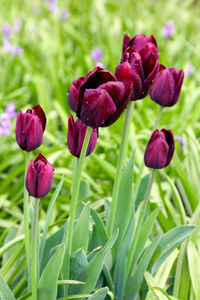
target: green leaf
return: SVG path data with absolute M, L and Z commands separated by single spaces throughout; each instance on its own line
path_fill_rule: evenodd
M 187 248 L 187 255 L 189 268 L 190 276 L 196 299 L 200 299 L 200 284 L 199 286 L 200 278 L 200 267 L 199 256 L 194 244 L 191 242 L 189 242 Z
M 113 246 L 116 240 L 118 235 L 118 231 L 116 231 L 112 236 L 111 238 L 103 248 L 103 249 L 98 252 L 91 260 L 81 274 L 78 280 L 83 281 L 86 283 L 84 286 L 79 286 L 75 287 L 73 286 L 71 290 L 73 294 L 74 293 L 90 293 L 95 286 L 103 267 L 105 257 L 108 252 Z
M 0 299 L 3 300 L 15 300 L 15 298 L 12 292 L 8 286 L 6 282 L 0 274 Z
M 151 176 L 151 174 L 146 174 L 148 175 L 145 175 L 142 179 L 140 183 L 139 188 L 136 199 L 135 204 L 136 208 L 137 210 L 137 208 L 142 201 L 144 200 L 146 193 L 149 183 Z
M 54 300 L 56 299 L 57 291 L 57 284 L 59 273 L 61 269 L 64 253 L 64 248 L 65 248 L 64 244 L 61 244 L 55 253 L 51 258 L 47 264 L 43 272 L 39 281 L 38 288 L 38 300 L 42 300 L 46 299 L 50 300 Z
M 73 236 L 72 247 L 72 253 L 76 250 L 80 248 L 83 248 L 85 252 L 87 252 L 89 236 L 89 222 L 90 210 L 89 203 L 87 203 L 84 208 L 78 221 L 74 230 Z
M 187 238 L 191 235 L 195 228 L 194 226 L 188 226 L 182 225 L 184 226 L 178 226 L 175 228 L 162 235 L 160 240 L 159 245 L 154 255 L 152 260 L 155 261 L 152 268 L 152 274 L 154 274 L 165 259 L 171 254 L 173 250 L 181 245 L 184 241 Z
M 105 288 L 102 288 L 95 292 L 89 299 L 92 300 L 103 300 L 107 294 L 109 290 L 106 286 Z
M 46 220 L 43 234 L 41 239 L 40 250 L 40 266 L 43 258 L 43 257 L 45 245 L 46 239 L 47 234 L 50 221 L 54 205 L 62 187 L 64 179 L 64 176 L 63 176 L 58 185 L 52 197 L 47 210 Z
M 141 284 L 143 280 L 144 274 L 149 264 L 150 260 L 158 245 L 160 239 L 159 235 L 157 238 L 153 240 L 149 246 L 145 249 L 143 254 L 138 264 L 133 276 L 129 282 L 124 299 L 129 300 L 135 300 L 139 291 Z
M 114 251 L 115 255 L 117 253 L 120 246 L 128 225 L 131 216 L 134 203 L 133 202 L 134 199 L 133 194 L 133 180 L 134 158 L 134 153 L 135 155 L 134 151 L 129 161 L 127 166 L 122 174 L 120 183 L 116 209 L 115 216 L 114 229 L 115 231 L 118 227 L 119 229 L 119 235 L 114 247 Z

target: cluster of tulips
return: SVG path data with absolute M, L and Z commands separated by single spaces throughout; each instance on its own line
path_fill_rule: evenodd
M 67 142 L 69 150 L 79 161 L 77 168 L 82 168 L 82 161 L 84 157 L 91 154 L 95 148 L 98 136 L 98 128 L 110 126 L 119 118 L 123 111 L 127 108 L 126 120 L 132 102 L 144 98 L 149 94 L 151 99 L 163 107 L 175 105 L 179 98 L 184 76 L 183 70 L 179 71 L 174 67 L 168 68 L 158 63 L 159 53 L 156 41 L 153 36 L 146 36 L 142 34 L 138 34 L 131 39 L 126 35 L 124 35 L 122 56 L 121 63 L 116 67 L 115 76 L 109 71 L 105 70 L 101 67 L 97 67 L 86 75 L 75 80 L 69 89 L 68 96 L 68 102 L 71 109 L 75 112 L 78 118 L 75 122 L 72 115 L 69 116 L 68 123 L 68 131 Z M 17 117 L 16 130 L 16 136 L 17 142 L 21 149 L 29 152 L 39 147 L 42 143 L 46 122 L 46 117 L 39 104 L 35 107 L 27 110 L 26 113 L 19 112 Z M 174 138 L 171 131 L 164 128 L 161 130 L 155 129 L 151 136 L 145 151 L 144 160 L 147 167 L 154 169 L 160 169 L 166 167 L 172 159 L 175 147 Z M 43 198 L 50 190 L 52 185 L 54 168 L 40 152 L 37 158 L 29 163 L 27 170 L 25 183 L 29 194 L 36 198 Z M 67 248 L 66 253 L 66 259 L 70 260 L 73 227 L 80 182 L 80 175 L 76 183 L 74 183 L 71 206 L 69 214 L 70 218 L 69 223 Z M 114 187 L 113 198 L 112 200 L 108 232 L 112 234 L 113 221 L 112 218 L 114 214 L 111 212 L 116 209 L 115 204 L 118 191 L 119 179 Z M 66 280 L 69 276 L 69 261 L 65 274 Z M 34 293 L 34 274 L 32 274 L 32 287 Z M 122 170 L 122 163 L 119 162 L 118 171 Z M 76 174 L 81 174 L 80 169 Z

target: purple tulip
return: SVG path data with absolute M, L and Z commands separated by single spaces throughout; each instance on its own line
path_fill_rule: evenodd
M 52 186 L 54 169 L 52 164 L 50 164 L 46 158 L 40 153 L 35 160 L 35 161 L 31 160 L 28 167 L 26 178 L 25 182 L 27 190 L 28 191 L 30 196 L 37 198 L 42 198 L 48 194 Z
M 85 78 L 86 77 L 82 76 L 80 77 L 73 82 L 69 89 L 68 94 L 68 103 L 71 109 L 75 112 L 76 112 L 77 105 L 79 93 L 79 89 L 81 85 L 81 84 Z
M 150 93 L 151 99 L 162 106 L 168 106 L 168 107 L 172 106 L 176 104 L 179 98 L 183 81 L 184 77 L 184 71 L 182 70 L 180 71 L 174 67 L 170 68 L 167 68 L 162 65 L 160 65 L 160 70 L 158 74 L 157 75 L 156 80 L 152 88 Z
M 103 55 L 101 50 L 98 48 L 96 48 L 92 50 L 91 53 L 92 58 L 96 61 L 97 61 L 101 60 Z
M 79 91 L 79 97 L 77 107 L 77 116 L 81 121 L 90 126 L 94 128 L 101 127 L 106 127 L 112 125 L 119 117 L 127 105 L 129 100 L 132 93 L 132 83 L 128 82 L 123 83 L 116 80 L 115 76 L 110 72 L 103 69 L 97 66 L 95 69 L 88 73 L 81 85 Z
M 156 41 L 153 36 L 146 36 L 141 34 L 137 35 L 131 39 L 126 35 L 124 35 L 123 46 L 123 54 L 121 63 L 116 67 L 115 74 L 117 79 L 123 82 L 127 81 L 131 81 L 134 87 L 131 101 L 132 100 L 142 99 L 147 96 L 152 85 L 155 79 L 157 73 L 159 69 L 159 64 L 158 60 L 159 54 Z
M 75 123 L 72 115 L 70 115 L 68 119 L 68 129 L 67 142 L 69 150 L 70 151 L 72 155 L 79 158 L 81 153 L 82 147 L 84 140 L 87 128 L 87 124 L 86 126 L 80 119 L 77 119 Z M 98 133 L 97 129 L 92 129 L 92 131 L 89 143 L 87 150 L 86 156 L 90 155 L 94 150 L 97 142 Z
M 32 109 L 28 109 L 24 115 L 20 109 L 20 111 L 17 115 L 16 128 L 16 138 L 17 142 L 21 149 L 26 151 L 29 152 L 37 148 L 42 144 L 43 138 L 43 133 L 45 129 L 46 123 L 46 117 L 40 105 L 38 105 Z
M 145 165 L 150 168 L 156 169 L 160 169 L 166 167 L 170 163 L 174 153 L 175 147 L 174 139 L 172 131 L 163 128 L 160 132 L 157 128 L 154 132 L 153 132 L 147 145 L 144 157 Z
M 163 33 L 164 37 L 168 39 L 169 38 L 171 37 L 174 31 L 174 23 L 173 21 L 169 21 L 169 23 L 168 21 L 164 28 Z

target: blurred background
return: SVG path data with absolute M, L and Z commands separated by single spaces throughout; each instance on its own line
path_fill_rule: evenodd
M 60 0 L 1 0 L 0 20 L 0 146 L 0 244 L 10 228 L 22 222 L 22 203 L 25 154 L 18 146 L 15 140 L 15 130 L 16 114 L 21 108 L 24 113 L 27 108 L 40 104 L 46 113 L 47 121 L 43 145 L 32 153 L 32 159 L 41 151 L 55 167 L 54 187 L 51 193 L 41 201 L 40 221 L 42 226 L 48 202 L 61 176 L 65 175 L 64 186 L 57 202 L 52 222 L 55 225 L 63 223 L 68 213 L 72 185 L 73 159 L 67 148 L 67 121 L 70 111 L 67 100 L 67 92 L 69 87 L 76 78 L 87 73 L 97 65 L 114 72 L 116 66 L 120 63 L 123 34 L 126 33 L 132 36 L 139 33 L 154 35 L 157 41 L 160 54 L 159 62 L 169 67 L 174 66 L 185 71 L 185 78 L 179 102 L 173 107 L 164 109 L 159 128 L 172 129 L 176 139 L 176 152 L 171 165 L 158 175 L 157 183 L 154 187 L 152 206 L 163 205 L 163 213 L 160 218 L 161 226 L 165 231 L 180 223 L 179 209 L 176 204 L 177 196 L 183 203 L 187 217 L 191 216 L 197 205 L 200 198 L 200 188 L 199 184 L 200 174 L 200 147 L 199 143 L 200 133 L 200 76 L 198 70 L 200 62 L 200 2 L 187 0 L 141 0 L 94 0 L 74 1 Z M 80 200 L 90 200 L 94 207 L 101 210 L 105 196 L 110 198 L 123 125 L 123 116 L 115 124 L 108 128 L 100 128 L 96 151 L 87 160 L 87 167 L 83 175 Z M 129 155 L 136 149 L 135 168 L 135 183 L 142 162 L 145 148 L 150 136 L 160 107 L 148 97 L 135 103 L 129 143 Z M 143 175 L 147 174 L 150 170 L 144 169 Z M 171 183 L 174 189 L 169 189 Z

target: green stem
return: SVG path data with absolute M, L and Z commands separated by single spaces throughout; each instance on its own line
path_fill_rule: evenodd
M 24 196 L 23 203 L 24 221 L 24 225 L 25 243 L 25 247 L 26 259 L 27 271 L 29 267 L 30 249 L 30 239 L 29 222 L 29 207 L 28 198 L 29 200 L 28 192 L 26 188 L 25 182 L 28 166 L 30 159 L 30 152 L 26 152 L 25 172 L 24 181 Z
M 37 243 L 38 225 L 38 221 L 39 203 L 39 199 L 35 199 L 34 217 L 33 222 L 33 228 L 32 247 L 32 255 L 31 259 L 32 277 L 32 300 L 37 300 L 37 282 L 38 278 L 37 273 L 37 265 L 38 263 L 37 258 L 38 260 L 37 254 L 38 250 Z
M 77 159 L 77 163 L 73 182 L 73 189 L 71 202 L 69 214 L 69 222 L 67 230 L 67 246 L 64 260 L 63 271 L 64 278 L 65 280 L 69 279 L 70 267 L 70 260 L 72 248 L 73 234 L 73 230 L 75 218 L 77 202 L 79 193 L 81 176 L 82 170 L 83 170 L 84 162 L 92 130 L 92 128 L 88 126 L 87 129 L 82 148 L 81 154 L 79 159 Z M 65 288 L 65 293 L 67 293 L 67 285 Z
M 164 107 L 160 106 L 158 114 L 156 120 L 154 124 L 153 130 L 157 129 L 157 127 L 160 121 L 163 110 Z
M 121 141 L 119 154 L 117 162 L 116 174 L 114 183 L 112 196 L 112 200 L 109 218 L 108 227 L 108 234 L 109 238 L 112 235 L 113 231 L 115 216 L 117 204 L 117 200 L 121 175 L 125 160 L 127 152 L 128 136 L 130 129 L 131 119 L 132 121 L 131 113 L 132 107 L 134 102 L 130 101 L 128 105 L 125 117 L 124 124 Z

